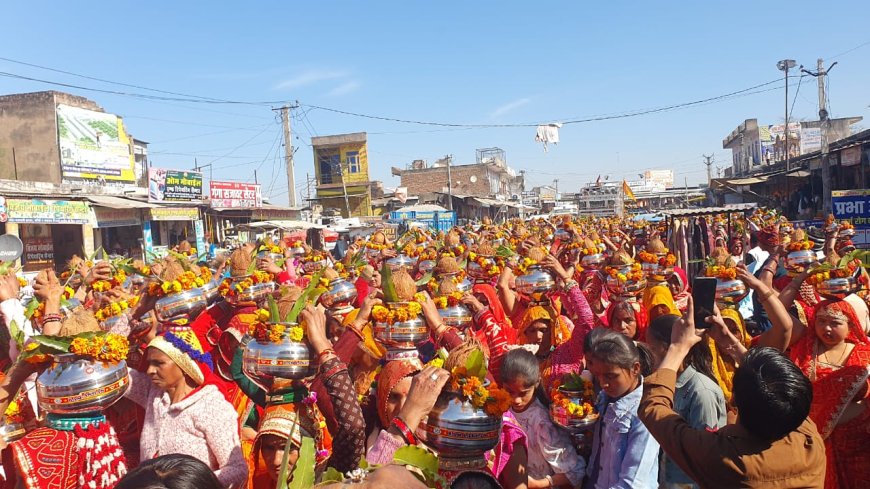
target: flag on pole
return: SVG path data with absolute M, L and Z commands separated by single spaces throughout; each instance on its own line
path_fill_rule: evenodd
M 623 191 L 625 196 L 636 202 L 636 199 L 633 193 L 633 192 L 628 184 L 625 180 L 623 180 L 622 185 Z
M 596 186 L 599 187 L 601 186 L 601 176 L 600 173 L 595 183 Z

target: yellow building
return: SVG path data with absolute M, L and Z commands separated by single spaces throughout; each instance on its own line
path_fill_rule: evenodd
M 367 154 L 367 142 L 366 133 L 356 133 L 316 137 L 312 137 L 311 144 L 313 148 L 316 179 L 316 199 L 325 211 L 333 209 L 341 213 L 342 217 L 372 216 L 371 199 L 371 182 L 369 178 L 369 168 Z

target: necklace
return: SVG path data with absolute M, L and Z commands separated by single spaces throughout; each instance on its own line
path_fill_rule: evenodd
M 848 344 L 846 344 L 842 354 L 837 363 L 836 364 L 828 362 L 827 351 L 820 355 L 818 351 L 818 340 L 815 340 L 813 344 L 813 354 L 811 362 L 811 370 L 810 381 L 815 382 L 817 375 L 816 376 L 817 368 L 817 361 L 837 368 L 842 367 L 842 362 L 845 358 L 848 351 Z M 821 361 L 821 356 L 824 356 L 825 361 Z

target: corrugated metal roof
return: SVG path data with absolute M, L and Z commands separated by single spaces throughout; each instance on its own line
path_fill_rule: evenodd
M 99 206 L 117 209 L 142 208 L 151 208 L 162 207 L 159 205 L 116 196 L 100 195 L 90 195 L 84 197 L 89 201 Z
M 674 217 L 692 216 L 724 213 L 733 212 L 737 212 L 745 210 L 753 209 L 757 207 L 757 203 L 743 203 L 739 204 L 733 204 L 722 207 L 706 207 L 700 208 L 678 209 L 660 211 L 664 214 Z

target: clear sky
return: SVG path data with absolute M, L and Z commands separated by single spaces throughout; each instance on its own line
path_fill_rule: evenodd
M 0 32 L 0 56 L 75 73 L 167 91 L 241 101 L 290 101 L 385 117 L 462 124 L 504 124 L 553 122 L 667 106 L 723 95 L 782 78 L 775 62 L 788 57 L 815 70 L 817 57 L 839 62 L 829 77 L 831 117 L 864 116 L 870 128 L 870 29 L 870 1 L 815 2 L 699 1 L 526 2 L 496 1 L 128 2 L 52 2 L 31 0 L 4 4 L 4 25 Z M 715 154 L 716 166 L 730 166 L 730 151 L 722 150 L 720 141 L 747 117 L 766 123 L 780 123 L 784 117 L 784 94 L 781 81 L 739 97 L 656 114 L 563 126 L 560 144 L 545 154 L 534 140 L 534 127 L 466 129 L 395 123 L 343 115 L 303 106 L 293 120 L 297 183 L 303 188 L 306 173 L 314 174 L 309 136 L 367 131 L 372 177 L 394 188 L 400 179 L 390 176 L 390 166 L 403 167 L 415 159 L 435 160 L 450 153 L 457 164 L 474 162 L 475 148 L 502 147 L 512 168 L 527 170 L 528 187 L 559 181 L 560 191 L 571 191 L 601 174 L 631 179 L 644 169 L 674 169 L 676 183 L 706 181 L 702 154 Z M 67 88 L 0 75 L 0 94 L 55 89 L 87 96 L 123 118 L 133 136 L 149 142 L 153 166 L 183 169 L 212 162 L 215 179 L 253 182 L 255 168 L 265 193 L 281 205 L 288 200 L 280 139 L 281 129 L 269 105 L 232 105 L 160 101 Z M 94 88 L 161 95 L 2 61 L 0 72 Z M 796 97 L 797 77 L 789 82 L 796 120 L 818 118 L 816 79 L 806 76 Z

